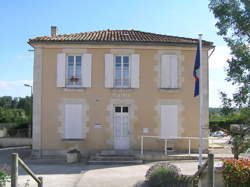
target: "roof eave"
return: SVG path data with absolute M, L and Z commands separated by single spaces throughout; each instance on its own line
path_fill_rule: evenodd
M 130 45 L 155 46 L 183 46 L 188 47 L 192 46 L 192 47 L 197 45 L 196 43 L 178 42 L 179 43 L 175 42 L 132 42 L 114 41 L 39 41 L 29 40 L 28 43 L 30 45 L 33 47 L 37 44 L 50 44 L 48 45 L 55 44 L 80 44 L 99 45 Z M 213 48 L 214 46 L 212 42 L 210 42 L 206 44 L 203 43 L 203 46 L 206 47 Z

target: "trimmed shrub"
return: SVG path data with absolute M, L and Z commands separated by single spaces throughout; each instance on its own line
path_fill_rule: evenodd
M 8 181 L 9 183 L 10 177 L 10 169 L 8 167 L 4 166 L 0 166 L 0 187 L 5 186 Z
M 180 174 L 180 170 L 175 166 L 171 164 L 162 162 L 163 163 L 158 163 L 150 167 L 146 174 L 146 182 L 149 187 L 167 187 L 169 186 L 174 187 L 172 186 L 180 187 L 184 187 L 188 186 L 189 182 L 189 177 Z
M 232 159 L 228 159 L 223 162 L 223 175 L 225 184 L 229 187 L 235 187 L 233 186 L 244 187 L 249 187 L 250 185 L 250 160 L 246 159 L 238 159 L 240 160 Z

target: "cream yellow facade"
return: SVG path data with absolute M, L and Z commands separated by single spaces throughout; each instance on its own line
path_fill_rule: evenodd
M 34 109 L 33 134 L 33 146 L 34 154 L 45 155 L 63 155 L 69 150 L 75 148 L 79 149 L 84 156 L 101 150 L 114 149 L 114 106 L 129 106 L 129 150 L 140 150 L 141 142 L 141 136 L 160 136 L 161 132 L 161 118 L 160 105 L 174 105 L 178 106 L 178 120 L 177 131 L 178 137 L 199 137 L 199 97 L 193 97 L 194 87 L 193 69 L 196 51 L 196 46 L 178 46 L 128 45 L 66 44 L 33 44 L 35 51 L 34 74 Z M 60 53 L 71 54 L 92 54 L 91 87 L 74 89 L 57 87 L 57 55 Z M 126 55 L 130 56 L 137 53 L 140 57 L 139 72 L 139 88 L 127 88 L 123 89 L 111 88 L 105 88 L 105 54 L 122 55 Z M 84 135 L 82 139 L 74 140 L 68 140 L 64 138 L 64 127 L 65 121 L 64 104 L 81 104 L 84 106 L 82 111 L 84 120 L 83 127 Z M 165 54 L 175 54 L 178 58 L 178 89 L 160 89 L 160 81 L 161 56 Z M 203 47 L 203 82 L 204 122 L 206 130 L 205 137 L 208 131 L 208 47 Z M 144 138 L 144 150 L 157 151 L 164 151 L 164 143 L 163 139 Z M 174 140 L 169 143 L 177 150 L 188 150 L 188 142 L 185 140 Z M 192 150 L 197 150 L 198 146 L 198 141 L 193 140 L 191 146 Z

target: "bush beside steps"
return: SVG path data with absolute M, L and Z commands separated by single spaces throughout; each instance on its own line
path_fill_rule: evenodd
M 178 168 L 174 165 L 168 163 L 162 162 L 154 165 L 149 168 L 146 174 L 146 185 L 149 187 L 188 187 L 192 186 L 190 180 L 190 176 L 183 175 L 180 173 L 180 169 Z M 197 186 L 197 182 L 196 181 L 196 185 L 193 186 Z

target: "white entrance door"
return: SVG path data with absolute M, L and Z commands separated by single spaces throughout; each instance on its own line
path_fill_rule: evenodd
M 127 106 L 115 106 L 114 109 L 114 127 L 113 131 L 114 135 L 114 149 L 121 150 L 125 150 L 129 149 L 129 107 Z

